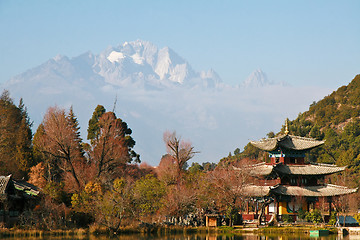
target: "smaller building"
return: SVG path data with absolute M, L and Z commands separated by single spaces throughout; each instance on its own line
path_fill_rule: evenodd
M 0 176 L 0 222 L 5 226 L 11 226 L 16 223 L 21 213 L 28 209 L 32 209 L 35 205 L 38 196 L 40 192 L 37 187 L 24 181 L 16 181 L 10 176 Z
M 206 219 L 206 227 L 216 227 L 220 225 L 219 215 L 217 214 L 207 214 L 205 215 Z

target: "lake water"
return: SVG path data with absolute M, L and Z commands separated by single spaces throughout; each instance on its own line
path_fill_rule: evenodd
M 73 239 L 80 240 L 78 239 L 87 240 L 105 240 L 109 239 L 116 240 L 155 240 L 360 240 L 360 235 L 348 235 L 344 237 L 340 235 L 335 234 L 324 237 L 311 237 L 307 234 L 299 234 L 277 235 L 266 235 L 250 234 L 236 235 L 208 234 L 188 234 L 168 235 L 164 236 L 154 235 L 145 235 L 136 234 L 132 235 L 124 235 L 112 237 L 100 236 L 92 236 L 80 238 L 49 237 L 37 238 L 2 238 L 4 239 L 15 240 L 26 239 L 30 240 L 31 239 L 35 240 L 39 239 L 48 240 L 66 240 Z

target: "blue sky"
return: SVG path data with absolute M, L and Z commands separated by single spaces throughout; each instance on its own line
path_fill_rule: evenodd
M 335 89 L 351 81 L 355 75 L 360 73 L 360 1 L 320 1 L 277 1 L 228 1 L 194 0 L 172 1 L 167 0 L 99 1 L 74 1 L 0 0 L 0 83 L 19 73 L 36 66 L 59 54 L 74 57 L 89 50 L 97 54 L 110 45 L 115 46 L 124 42 L 139 39 L 151 41 L 159 47 L 169 46 L 188 61 L 197 70 L 205 70 L 211 68 L 218 72 L 224 81 L 231 84 L 237 84 L 245 79 L 256 69 L 261 68 L 272 81 L 285 81 L 295 86 L 311 85 L 322 86 Z

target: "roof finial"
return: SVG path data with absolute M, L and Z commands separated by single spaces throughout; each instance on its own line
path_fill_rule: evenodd
M 285 124 L 285 135 L 288 135 L 289 134 L 288 123 L 289 119 L 287 118 L 286 117 Z

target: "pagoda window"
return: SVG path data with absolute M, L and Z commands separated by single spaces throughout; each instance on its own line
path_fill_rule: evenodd
M 301 181 L 302 185 L 307 185 L 308 182 L 307 178 L 302 178 Z
M 291 186 L 292 185 L 296 185 L 297 183 L 297 179 L 295 178 L 291 178 L 290 181 Z

